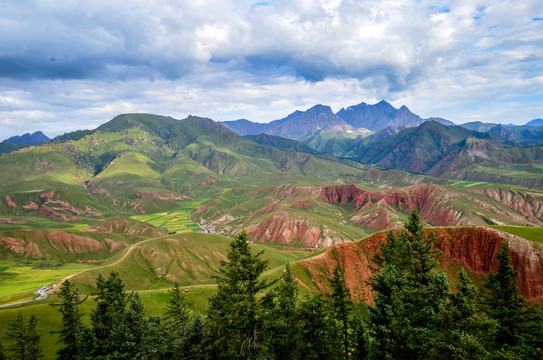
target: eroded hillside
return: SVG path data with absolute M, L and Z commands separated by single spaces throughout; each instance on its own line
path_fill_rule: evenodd
M 439 259 L 440 263 L 450 277 L 456 276 L 459 268 L 464 267 L 477 280 L 491 271 L 495 271 L 499 265 L 497 255 L 503 242 L 507 242 L 509 246 L 512 266 L 519 272 L 518 279 L 518 285 L 522 295 L 531 301 L 538 302 L 543 300 L 543 245 L 499 230 L 486 227 L 476 227 L 443 227 L 425 230 L 435 232 L 439 239 L 435 247 L 443 252 Z M 320 255 L 297 262 L 291 267 L 302 284 L 308 288 L 328 292 L 330 287 L 329 279 L 332 275 L 334 267 L 339 265 L 343 272 L 346 284 L 350 291 L 354 300 L 368 302 L 372 298 L 370 288 L 367 282 L 371 277 L 373 264 L 372 259 L 379 250 L 379 245 L 386 240 L 386 232 L 381 232 L 359 241 L 338 245 L 330 248 Z

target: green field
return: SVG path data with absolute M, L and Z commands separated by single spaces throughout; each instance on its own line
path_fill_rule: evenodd
M 7 324 L 14 319 L 19 311 L 21 311 L 26 320 L 32 313 L 36 314 L 38 321 L 38 328 L 41 333 L 41 343 L 45 359 L 57 359 L 56 352 L 59 347 L 58 340 L 58 334 L 51 332 L 56 331 L 61 327 L 61 314 L 50 305 L 57 301 L 56 296 L 50 296 L 45 300 L 11 308 L 0 309 L 0 323 Z M 165 306 L 168 298 L 168 289 L 161 289 L 159 290 L 148 290 L 140 291 L 139 294 L 145 305 L 145 316 L 163 315 Z M 189 307 L 202 314 L 206 312 L 208 299 L 215 290 L 215 286 L 211 285 L 182 287 L 185 295 L 189 303 Z M 80 309 L 83 315 L 82 321 L 86 326 L 90 325 L 90 314 L 95 305 L 94 298 L 90 297 L 81 305 Z M 5 326 L 0 326 L 0 335 L 1 337 Z
M 191 223 L 190 214 L 196 207 L 202 203 L 202 201 L 196 201 L 187 206 L 182 209 L 177 211 L 154 213 L 146 215 L 141 215 L 131 216 L 132 219 L 148 223 L 159 228 L 164 228 L 172 232 L 178 233 L 199 231 L 200 227 L 192 222 Z
M 71 263 L 57 263 L 38 261 L 23 262 L 7 261 L 0 261 L 0 305 L 21 301 L 28 300 L 36 297 L 34 291 L 42 287 L 53 283 L 73 273 L 94 267 L 96 265 Z
M 512 234 L 520 236 L 526 239 L 543 243 L 543 227 L 518 226 L 510 226 L 496 225 L 491 227 L 496 229 L 511 233 Z

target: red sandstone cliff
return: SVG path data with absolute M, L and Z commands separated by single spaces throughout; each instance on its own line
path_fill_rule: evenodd
M 519 273 L 517 280 L 520 291 L 523 296 L 532 301 L 539 302 L 543 300 L 543 245 L 500 231 L 486 227 L 460 227 L 458 228 L 437 228 L 433 230 L 442 238 L 435 246 L 444 253 L 440 260 L 443 267 L 448 269 L 449 275 L 454 275 L 454 271 L 450 270 L 459 266 L 450 266 L 455 263 L 466 268 L 469 272 L 485 276 L 490 271 L 495 271 L 499 264 L 497 256 L 503 241 L 507 241 L 510 248 L 511 263 Z M 302 271 L 310 274 L 311 284 L 304 284 L 309 287 L 315 286 L 324 291 L 328 291 L 329 284 L 328 278 L 332 276 L 334 267 L 338 264 L 343 270 L 346 284 L 350 291 L 355 301 L 371 301 L 371 292 L 367 282 L 371 276 L 370 264 L 373 257 L 379 250 L 379 246 L 386 238 L 386 233 L 380 232 L 360 241 L 336 245 L 319 256 L 297 262 L 293 267 L 294 272 Z

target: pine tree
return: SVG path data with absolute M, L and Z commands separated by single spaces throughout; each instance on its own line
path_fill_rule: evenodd
M 332 289 L 331 300 L 333 309 L 336 315 L 336 319 L 339 323 L 339 329 L 341 333 L 341 339 L 344 355 L 344 359 L 348 360 L 350 349 L 350 334 L 352 329 L 349 319 L 349 314 L 352 309 L 351 293 L 345 284 L 344 277 L 338 265 L 334 269 L 333 277 L 331 280 L 331 285 Z
M 37 318 L 34 313 L 31 315 L 27 324 L 25 325 L 24 319 L 22 314 L 20 311 L 14 320 L 9 323 L 7 337 L 8 342 L 6 350 L 6 356 L 8 359 L 21 360 L 35 360 L 43 358 L 43 355 L 40 343 L 40 338 L 41 336 L 38 330 Z
M 18 312 L 16 318 L 8 324 L 8 331 L 6 335 L 7 341 L 6 352 L 9 358 L 17 360 L 20 359 L 27 359 L 27 344 L 26 331 L 23 316 L 21 312 Z
M 59 343 L 64 344 L 57 352 L 59 359 L 73 360 L 78 359 L 81 354 L 81 339 L 83 326 L 81 320 L 82 315 L 79 309 L 80 304 L 88 298 L 80 299 L 79 291 L 70 280 L 66 280 L 61 285 L 57 294 L 61 302 L 53 305 L 62 315 L 62 329 L 58 332 L 60 335 Z
M 41 335 L 38 329 L 38 321 L 35 314 L 31 314 L 26 331 L 27 345 L 27 355 L 26 359 L 30 360 L 34 360 L 43 358 L 43 354 L 40 342 Z
M 319 360 L 318 359 L 338 360 L 344 357 L 340 330 L 336 322 L 336 314 L 329 300 L 320 294 L 313 294 L 305 297 L 298 305 L 297 317 L 294 323 L 296 327 L 296 346 L 293 354 L 295 359 Z
M 6 360 L 6 357 L 3 344 L 2 334 L 0 332 L 0 360 Z
M 459 274 L 457 282 L 457 291 L 450 295 L 450 300 L 438 316 L 438 327 L 431 340 L 432 346 L 428 359 L 445 359 L 449 360 L 473 358 L 482 359 L 490 356 L 490 345 L 497 325 L 495 321 L 487 317 L 481 310 L 482 299 L 477 289 L 468 277 L 466 271 L 462 268 Z
M 539 308 L 529 304 L 526 299 L 521 296 L 517 284 L 516 279 L 518 272 L 514 270 L 510 263 L 509 248 L 505 241 L 498 255 L 499 267 L 496 273 L 489 273 L 485 285 L 488 290 L 487 301 L 487 314 L 498 322 L 498 326 L 495 341 L 495 349 L 502 351 L 515 353 L 525 358 L 542 358 L 543 338 L 543 317 Z
M 118 330 L 118 324 L 123 320 L 128 302 L 128 296 L 125 292 L 124 284 L 116 272 L 111 272 L 106 280 L 101 274 L 98 275 L 96 283 L 98 290 L 95 300 L 96 306 L 91 313 L 91 321 L 92 329 L 87 334 L 85 341 L 87 343 L 85 347 L 90 353 L 85 356 L 95 358 L 105 357 L 118 351 L 119 348 L 125 340 L 121 338 L 124 334 Z
M 170 322 L 173 327 L 174 331 L 182 336 L 185 332 L 190 323 L 191 317 L 191 312 L 187 304 L 184 294 L 182 294 L 180 289 L 179 284 L 176 283 L 173 288 L 168 292 L 169 296 L 165 311 L 166 319 Z
M 366 327 L 363 319 L 360 317 L 355 320 L 353 339 L 354 347 L 353 352 L 351 358 L 353 360 L 365 360 L 369 358 L 369 344 Z
M 270 284 L 259 277 L 266 268 L 268 262 L 261 259 L 262 253 L 253 254 L 249 246 L 247 234 L 243 230 L 231 243 L 227 255 L 228 261 L 222 261 L 219 270 L 219 274 L 215 277 L 217 281 L 217 292 L 209 299 L 209 306 L 208 317 L 206 322 L 209 342 L 208 346 L 209 356 L 219 359 L 252 359 L 258 357 L 261 350 L 259 346 L 259 332 L 264 326 L 261 294 Z
M 377 359 L 426 359 L 431 336 L 437 325 L 437 316 L 446 303 L 448 292 L 448 279 L 444 273 L 434 271 L 437 265 L 436 254 L 432 246 L 437 240 L 433 232 L 426 236 L 418 212 L 414 210 L 405 225 L 405 230 L 401 230 L 398 235 L 388 232 L 387 241 L 380 246 L 380 254 L 373 259 L 377 266 L 370 282 L 371 287 L 377 294 L 374 307 L 370 309 L 370 321 L 368 325 L 369 336 L 374 340 L 371 347 L 371 357 Z
M 138 293 L 133 293 L 130 297 L 128 307 L 115 324 L 112 333 L 114 338 L 119 345 L 114 353 L 120 354 L 119 358 L 140 359 L 145 351 L 144 348 L 145 337 L 148 331 L 148 321 L 145 317 L 145 308 L 143 303 L 140 298 Z
M 174 345 L 176 338 L 170 330 L 170 327 L 163 324 L 161 316 L 153 316 L 148 319 L 148 326 L 147 331 L 143 340 L 143 350 L 142 359 L 157 360 L 175 360 L 181 358 L 175 353 Z
M 203 346 L 204 342 L 204 324 L 202 319 L 198 313 L 194 320 L 187 328 L 182 340 L 180 359 L 189 360 L 202 360 L 205 358 L 205 354 Z
M 296 327 L 292 325 L 295 324 L 298 309 L 297 305 L 298 299 L 298 290 L 297 283 L 290 269 L 290 264 L 287 264 L 284 272 L 278 284 L 273 290 L 268 299 L 269 303 L 264 303 L 265 308 L 270 309 L 267 318 L 268 325 L 267 328 L 267 337 L 266 341 L 270 356 L 277 359 L 292 359 L 295 353 L 296 339 Z

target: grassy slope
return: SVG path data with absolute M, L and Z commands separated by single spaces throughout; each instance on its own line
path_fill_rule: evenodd
M 231 240 L 223 236 L 198 233 L 182 233 L 149 240 L 135 246 L 131 252 L 120 261 L 115 261 L 110 265 L 106 265 L 98 269 L 90 270 L 75 276 L 73 280 L 81 284 L 84 289 L 89 290 L 93 285 L 98 273 L 107 274 L 114 270 L 119 273 L 129 289 L 138 290 L 171 287 L 173 283 L 177 282 L 184 286 L 199 284 L 214 284 L 214 280 L 211 276 L 217 273 L 221 260 L 226 260 L 225 255 Z M 307 256 L 308 252 L 296 251 L 282 251 L 253 244 L 254 251 L 264 251 L 264 258 L 269 260 L 269 268 L 275 268 Z
M 515 226 L 497 226 L 490 226 L 499 230 L 505 231 L 515 235 L 520 236 L 529 240 L 535 241 L 543 243 L 543 227 L 537 227 Z

